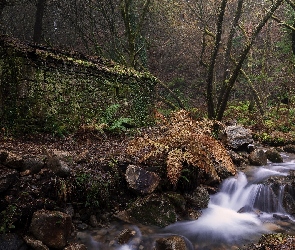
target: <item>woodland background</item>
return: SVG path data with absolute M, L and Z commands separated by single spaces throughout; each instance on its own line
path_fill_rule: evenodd
M 295 4 L 290 0 L 269 1 L 229 0 L 210 1 L 196 0 L 103 0 L 70 1 L 38 0 L 2 0 L 0 6 L 1 32 L 21 40 L 69 51 L 76 51 L 90 55 L 108 58 L 122 65 L 141 71 L 148 71 L 160 80 L 156 92 L 158 109 L 165 113 L 169 109 L 185 108 L 193 112 L 196 117 L 203 116 L 205 111 L 208 117 L 220 120 L 225 116 L 235 115 L 239 111 L 254 112 L 253 117 L 265 120 L 271 110 L 279 111 L 282 103 L 288 105 L 283 107 L 283 113 L 289 119 L 292 114 L 291 105 L 294 100 L 294 69 L 295 35 L 294 26 Z M 290 126 L 290 120 L 286 121 Z

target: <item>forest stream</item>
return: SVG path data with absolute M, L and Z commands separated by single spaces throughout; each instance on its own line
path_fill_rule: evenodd
M 153 249 L 156 239 L 174 235 L 182 236 L 185 240 L 187 249 L 217 250 L 226 249 L 236 249 L 250 243 L 257 242 L 262 234 L 270 233 L 285 232 L 291 235 L 295 235 L 295 219 L 284 210 L 282 203 L 282 195 L 284 188 L 284 184 L 280 185 L 278 193 L 275 195 L 269 185 L 265 184 L 270 177 L 281 176 L 288 176 L 290 170 L 295 170 L 295 155 L 282 153 L 284 163 L 269 163 L 265 166 L 259 167 L 250 167 L 243 172 L 239 172 L 237 176 L 226 179 L 221 185 L 219 192 L 211 196 L 208 208 L 204 209 L 200 218 L 193 221 L 181 221 L 170 225 L 162 229 L 139 225 L 123 224 L 116 222 L 106 229 L 78 232 L 78 239 L 85 244 L 91 250 L 111 249 L 120 250 L 143 249 Z M 134 236 L 124 245 L 116 245 L 114 240 L 119 233 L 125 229 L 129 229 L 134 232 Z

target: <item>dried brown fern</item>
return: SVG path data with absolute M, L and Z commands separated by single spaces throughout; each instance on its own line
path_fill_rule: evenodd
M 197 167 L 202 171 L 207 174 L 207 179 L 214 182 L 221 181 L 216 168 L 216 163 L 221 165 L 231 174 L 235 174 L 236 170 L 231 159 L 228 155 L 225 148 L 216 140 L 211 136 L 214 125 L 212 121 L 205 120 L 203 121 L 195 121 L 189 117 L 188 112 L 182 110 L 173 114 L 170 119 L 161 118 L 162 125 L 160 128 L 161 132 L 146 134 L 142 137 L 137 138 L 131 141 L 126 151 L 140 163 L 151 164 L 166 164 L 167 168 L 167 177 L 173 185 L 176 185 L 181 175 L 184 163 Z

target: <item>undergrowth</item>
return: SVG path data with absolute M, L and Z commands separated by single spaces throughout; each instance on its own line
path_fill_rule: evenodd
M 127 149 L 127 153 L 132 156 L 138 163 L 145 164 L 161 165 L 165 164 L 167 167 L 167 176 L 172 185 L 176 186 L 185 165 L 197 167 L 201 173 L 205 174 L 210 182 L 221 182 L 216 169 L 216 164 L 222 164 L 231 174 L 235 174 L 235 168 L 226 150 L 220 142 L 213 138 L 212 134 L 216 124 L 212 121 L 206 120 L 196 121 L 191 118 L 188 112 L 182 110 L 177 112 L 173 112 L 169 120 L 161 116 L 158 117 L 161 124 L 158 131 L 153 133 L 147 133 L 142 136 L 132 140 Z

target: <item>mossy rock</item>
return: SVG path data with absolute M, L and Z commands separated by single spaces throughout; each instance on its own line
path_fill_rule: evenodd
M 290 249 L 288 250 L 294 249 L 295 245 L 295 240 L 294 236 L 287 235 L 287 234 L 278 233 L 276 234 L 272 234 L 264 235 L 260 238 L 259 243 L 259 244 L 263 245 L 264 248 L 262 249 L 270 249 L 274 250 L 285 249 Z
M 289 235 L 280 233 L 275 233 L 277 234 L 272 234 L 262 235 L 258 243 L 259 244 L 251 244 L 239 249 L 248 250 L 275 250 L 279 250 L 283 249 L 288 250 L 293 250 L 295 246 L 295 240 L 294 236 Z
M 274 163 L 282 163 L 283 161 L 283 159 L 279 152 L 275 149 L 270 149 L 265 152 L 267 159 Z
M 177 218 L 175 208 L 171 201 L 164 195 L 159 195 L 153 194 L 146 197 L 139 198 L 134 202 L 132 203 L 130 208 L 126 211 L 128 215 L 138 222 L 147 225 L 153 225 L 161 227 L 164 227 L 175 222 Z

